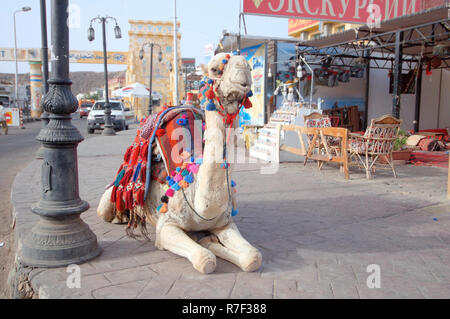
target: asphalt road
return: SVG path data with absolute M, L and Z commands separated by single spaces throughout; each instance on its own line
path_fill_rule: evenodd
M 12 221 L 12 207 L 10 201 L 11 186 L 17 173 L 27 166 L 35 157 L 35 156 L 41 144 L 35 139 L 41 129 L 42 121 L 25 123 L 25 129 L 21 129 L 14 127 L 9 127 L 8 135 L 4 135 L 2 129 L 0 137 L 0 236 L 0 298 L 7 298 L 6 286 L 6 282 L 12 259 L 13 254 L 12 247 L 11 225 Z M 78 129 L 85 138 L 91 138 L 101 133 L 97 131 L 96 134 L 88 134 L 86 127 L 86 118 L 79 119 L 78 114 L 74 114 L 72 122 Z

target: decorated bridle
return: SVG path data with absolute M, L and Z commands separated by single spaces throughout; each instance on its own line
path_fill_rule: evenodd
M 208 73 L 200 83 L 202 89 L 198 96 L 200 100 L 201 99 L 206 98 L 207 104 L 205 108 L 206 111 L 217 111 L 222 117 L 225 125 L 231 127 L 235 119 L 239 113 L 241 108 L 238 108 L 235 113 L 231 114 L 227 113 L 224 108 L 217 93 L 218 88 L 215 84 L 219 81 L 222 81 L 223 79 L 219 77 L 211 77 Z M 253 92 L 250 90 L 240 104 L 246 109 L 252 108 L 252 103 L 249 98 L 253 96 Z M 219 74 L 221 75 L 223 74 L 231 56 L 227 54 L 218 68 Z M 217 109 L 216 104 L 218 105 L 219 109 Z

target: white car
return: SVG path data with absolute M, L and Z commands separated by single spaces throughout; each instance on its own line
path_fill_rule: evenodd
M 111 118 L 114 130 L 128 130 L 129 124 L 135 123 L 134 112 L 128 108 L 127 109 L 121 101 L 111 101 L 109 102 L 111 109 Z M 102 130 L 104 127 L 105 122 L 104 117 L 104 110 L 105 100 L 101 101 L 96 101 L 92 107 L 87 119 L 87 129 L 88 133 L 94 133 L 95 129 Z

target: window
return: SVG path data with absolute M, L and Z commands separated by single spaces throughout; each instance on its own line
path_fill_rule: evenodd
M 109 105 L 110 103 L 111 110 L 122 110 L 121 104 L 118 102 L 110 102 Z M 96 102 L 96 103 L 93 108 L 93 110 L 104 110 L 104 108 L 105 102 Z

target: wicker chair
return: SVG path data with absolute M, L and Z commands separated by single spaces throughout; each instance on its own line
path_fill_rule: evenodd
M 371 120 L 371 123 L 363 135 L 353 133 L 349 133 L 349 141 L 348 145 L 350 156 L 350 160 L 357 159 L 357 162 L 362 164 L 366 171 L 367 180 L 371 178 L 371 171 L 375 171 L 375 165 L 379 158 L 382 157 L 386 160 L 393 172 L 395 178 L 397 177 L 394 166 L 394 162 L 392 156 L 394 142 L 397 138 L 402 122 L 402 121 L 390 115 L 385 115 L 379 118 Z

